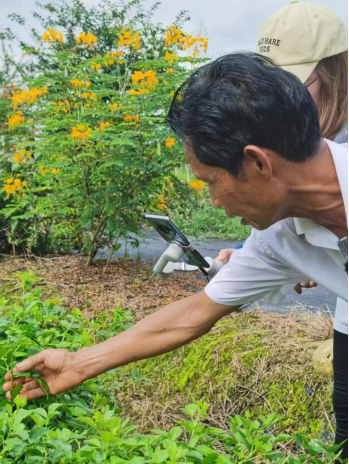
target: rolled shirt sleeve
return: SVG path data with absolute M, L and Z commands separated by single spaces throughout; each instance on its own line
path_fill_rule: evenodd
M 273 254 L 268 246 L 263 239 L 262 234 L 258 231 L 253 230 L 251 235 L 245 244 L 243 248 L 233 253 L 229 261 L 209 283 L 206 287 L 205 291 L 209 298 L 222 305 L 239 306 L 250 303 L 261 298 L 265 298 L 275 305 L 279 304 L 285 296 L 298 282 L 307 281 L 308 279 L 305 275 L 298 271 L 289 267 L 278 260 Z

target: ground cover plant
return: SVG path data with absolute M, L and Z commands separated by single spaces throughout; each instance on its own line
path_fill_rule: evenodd
M 207 424 L 208 404 L 201 401 L 193 403 L 183 408 L 184 418 L 168 430 L 155 430 L 150 433 L 137 433 L 137 427 L 122 417 L 122 404 L 118 405 L 118 391 L 123 388 L 125 373 L 121 370 L 114 370 L 88 382 L 70 392 L 27 403 L 25 399 L 20 397 L 20 387 L 12 389 L 12 400 L 6 400 L 3 394 L 0 403 L 0 454 L 3 463 L 27 462 L 32 463 L 84 462 L 89 463 L 163 463 L 188 462 L 219 463 L 258 463 L 267 462 L 292 464 L 334 462 L 335 448 L 318 440 L 310 440 L 299 434 L 291 435 L 275 433 L 277 423 L 283 419 L 274 413 L 251 418 L 247 415 L 228 418 L 229 428 L 224 430 Z M 0 355 L 2 372 L 9 370 L 18 361 L 45 348 L 58 348 L 74 350 L 96 343 L 127 328 L 132 321 L 130 315 L 119 309 L 105 311 L 88 319 L 77 309 L 67 312 L 58 298 L 51 297 L 46 301 L 42 296 L 41 279 L 30 272 L 16 274 L 17 283 L 8 283 L 0 301 Z M 299 452 L 292 456 L 282 448 L 283 443 L 291 441 L 298 442 Z M 134 382 L 142 384 L 136 375 Z M 113 389 L 115 398 L 109 394 Z

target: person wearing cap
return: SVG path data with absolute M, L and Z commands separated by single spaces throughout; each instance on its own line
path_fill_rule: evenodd
M 348 143 L 348 28 L 334 12 L 322 5 L 314 3 L 300 2 L 296 0 L 291 0 L 290 4 L 273 13 L 262 25 L 259 31 L 258 38 L 257 52 L 272 59 L 279 66 L 297 76 L 305 85 L 312 96 L 319 112 L 320 125 L 323 137 L 338 143 Z
M 217 321 L 246 304 L 263 297 L 278 300 L 283 297 L 283 288 L 307 279 L 314 279 L 334 294 L 346 300 L 348 293 L 348 281 L 342 254 L 338 248 L 338 241 L 348 236 L 347 216 L 348 200 L 348 156 L 344 146 L 321 137 L 317 109 L 307 89 L 295 76 L 274 65 L 267 57 L 251 53 L 236 53 L 221 57 L 197 69 L 175 93 L 167 119 L 170 126 L 184 143 L 184 150 L 194 176 L 208 183 L 212 204 L 216 207 L 224 208 L 228 217 L 240 216 L 244 225 L 253 225 L 253 232 L 243 248 L 232 255 L 230 260 L 201 292 L 172 303 L 146 317 L 126 331 L 99 344 L 73 352 L 61 349 L 48 349 L 28 358 L 14 367 L 13 374 L 33 369 L 41 371 L 52 395 L 64 392 L 99 374 L 134 361 L 160 355 L 176 349 L 209 332 Z M 12 386 L 24 384 L 19 397 L 27 396 L 28 400 L 44 396 L 45 392 L 37 380 L 23 377 L 12 379 L 11 374 L 6 372 L 3 388 L 9 398 Z

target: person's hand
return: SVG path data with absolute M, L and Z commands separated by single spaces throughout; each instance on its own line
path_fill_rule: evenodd
M 308 281 L 310 282 L 302 282 L 295 285 L 294 289 L 298 294 L 302 294 L 302 289 L 305 288 L 313 288 L 317 286 L 318 285 L 317 283 L 313 281 Z
M 84 380 L 75 367 L 74 353 L 69 352 L 63 349 L 48 349 L 26 359 L 15 366 L 13 370 L 14 375 L 11 386 L 11 375 L 9 372 L 4 375 L 7 382 L 3 384 L 3 390 L 7 392 L 5 397 L 10 398 L 10 389 L 18 385 L 23 384 L 23 388 L 18 397 L 26 396 L 29 401 L 46 395 L 39 382 L 33 378 L 23 377 L 16 378 L 15 374 L 32 370 L 40 371 L 42 373 L 41 377 L 47 382 L 50 394 L 57 394 L 69 390 L 82 383 Z
M 236 250 L 234 249 L 224 249 L 220 251 L 218 256 L 214 259 L 225 262 L 226 263 L 228 262 L 231 256 Z

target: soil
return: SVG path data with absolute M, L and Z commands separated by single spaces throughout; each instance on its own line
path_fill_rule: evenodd
M 80 308 L 86 317 L 90 317 L 94 314 L 117 307 L 132 311 L 133 316 L 137 320 L 171 302 L 191 295 L 203 289 L 206 281 L 199 277 L 199 272 L 185 275 L 179 274 L 173 274 L 169 280 L 152 277 L 152 263 L 144 263 L 134 260 L 121 259 L 107 264 L 106 260 L 96 262 L 93 266 L 86 266 L 86 256 L 68 256 L 37 258 L 14 257 L 7 255 L 0 255 L 0 282 L 2 281 L 3 286 L 15 279 L 13 273 L 18 272 L 22 273 L 32 270 L 37 275 L 44 279 L 38 284 L 44 286 L 44 296 L 50 297 L 54 296 L 64 298 L 63 305 L 68 309 Z

